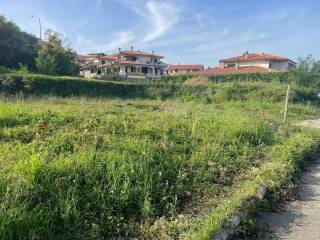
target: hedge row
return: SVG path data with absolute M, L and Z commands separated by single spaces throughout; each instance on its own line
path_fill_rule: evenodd
M 96 97 L 96 96 L 129 98 L 136 97 L 143 97 L 146 93 L 146 87 L 142 85 L 124 83 L 120 83 L 109 81 L 93 80 L 89 80 L 81 78 L 71 77 L 61 77 L 41 75 L 5 74 L 0 76 L 0 91 L 12 94 L 22 92 L 26 94 L 43 95 L 72 96 L 80 96 L 80 95 Z
M 290 74 L 289 72 L 270 72 L 268 73 L 247 73 L 229 74 L 221 76 L 209 76 L 209 81 L 212 82 L 216 83 L 235 82 L 258 81 L 268 82 L 275 81 L 282 83 L 284 83 L 288 82 Z
M 265 81 L 259 83 L 258 81 L 245 83 L 234 82 L 222 84 L 202 85 L 193 86 L 170 82 L 164 83 L 141 84 L 137 83 L 129 83 L 100 80 L 90 80 L 82 78 L 70 77 L 62 77 L 42 75 L 18 74 L 0 74 L 0 91 L 9 94 L 23 93 L 27 95 L 52 95 L 64 97 L 71 96 L 106 97 L 129 98 L 138 98 L 159 99 L 177 98 L 189 101 L 194 100 L 198 101 L 213 102 L 245 100 L 266 100 L 274 102 L 282 101 L 285 97 L 286 89 L 284 85 L 278 83 L 270 84 Z M 296 87 L 292 90 L 291 97 L 292 101 L 299 102 L 311 101 L 319 104 L 318 90 L 313 88 L 300 87 Z

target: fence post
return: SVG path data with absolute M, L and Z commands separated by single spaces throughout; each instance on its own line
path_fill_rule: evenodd
M 285 107 L 284 116 L 284 124 L 288 123 L 287 122 L 288 114 L 288 104 L 289 100 L 290 88 L 290 84 L 288 84 L 288 87 L 286 97 Z

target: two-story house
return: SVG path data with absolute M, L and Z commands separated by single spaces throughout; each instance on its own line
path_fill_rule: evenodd
M 203 68 L 205 67 L 201 64 L 178 64 L 174 65 L 170 65 L 169 67 L 168 74 L 171 75 L 182 75 L 195 73 L 197 71 L 205 69 Z
M 96 78 L 107 77 L 108 70 L 112 67 L 116 67 L 118 72 L 118 76 L 124 78 L 159 78 L 167 74 L 167 64 L 161 61 L 164 57 L 159 55 L 154 52 L 146 52 L 138 50 L 134 50 L 132 46 L 130 50 L 122 51 L 120 48 L 118 53 L 111 55 L 100 55 L 96 56 L 95 60 L 86 66 L 82 68 L 81 75 L 89 78 L 96 77 Z
M 295 68 L 296 64 L 295 62 L 285 57 L 281 57 L 269 54 L 263 53 L 251 53 L 247 52 L 242 55 L 235 57 L 219 60 L 219 67 L 209 68 L 205 70 L 197 72 L 196 74 L 203 75 L 222 75 L 236 73 L 255 73 L 260 72 L 258 73 L 269 72 L 281 72 L 290 70 L 291 68 Z

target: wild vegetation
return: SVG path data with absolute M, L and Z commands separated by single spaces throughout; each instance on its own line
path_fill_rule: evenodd
M 28 71 L 51 75 L 68 75 L 70 76 L 79 75 L 79 67 L 74 62 L 75 53 L 66 42 L 63 38 L 62 34 L 49 30 L 45 31 L 45 39 L 38 39 L 34 36 L 25 32 L 21 31 L 19 27 L 14 22 L 6 20 L 6 18 L 0 15 L 0 74 L 21 69 L 23 73 Z
M 223 225 L 254 193 L 262 184 L 276 186 L 296 168 L 296 163 L 303 159 L 319 142 L 319 136 L 315 133 L 306 131 L 296 127 L 282 125 L 283 103 L 286 86 L 278 83 L 265 83 L 261 82 L 216 84 L 208 86 L 186 86 L 181 84 L 148 86 L 99 81 L 87 81 L 80 79 L 59 79 L 41 76 L 21 76 L 19 85 L 25 94 L 20 94 L 16 91 L 2 95 L 0 106 L 0 200 L 0 239 L 69 239 L 144 238 L 155 239 L 182 238 L 207 239 L 219 230 Z M 289 119 L 294 122 L 320 114 L 317 107 L 297 101 L 290 106 Z M 87 85 L 73 89 L 73 84 L 82 82 Z M 18 75 L 5 75 L 16 80 Z M 54 97 L 55 93 L 69 98 Z M 97 92 L 99 97 L 92 98 Z
M 12 22 L 7 20 L 2 16 L 0 16 L 0 72 L 5 70 L 5 68 L 10 69 L 19 68 L 20 64 L 26 65 L 30 70 L 35 70 L 35 64 L 36 50 L 37 38 L 27 33 L 23 32 Z
M 297 70 L 290 73 L 279 74 L 228 76 L 217 84 L 192 85 L 184 84 L 190 76 L 168 77 L 159 83 L 147 84 L 138 84 L 101 80 L 88 80 L 76 77 L 59 77 L 54 75 L 76 75 L 76 66 L 72 63 L 73 51 L 62 43 L 60 34 L 49 32 L 43 42 L 22 32 L 12 23 L 0 18 L 0 36 L 10 36 L 0 41 L 0 82 L 0 239 L 108 239 L 112 238 L 155 239 L 209 239 L 215 234 L 241 209 L 247 207 L 262 186 L 275 190 L 296 172 L 308 156 L 319 148 L 320 138 L 319 132 L 303 129 L 292 124 L 303 119 L 319 116 L 319 64 L 311 57 L 301 60 Z M 282 124 L 283 108 L 287 82 L 291 83 L 293 89 L 290 96 L 289 124 Z M 17 46 L 11 44 L 16 37 L 21 40 Z M 20 67 L 19 71 L 5 69 Z M 40 75 L 36 73 L 43 73 L 52 75 Z

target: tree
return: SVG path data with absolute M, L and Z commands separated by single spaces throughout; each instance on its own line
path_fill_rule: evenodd
M 55 32 L 51 30 L 46 30 L 45 37 L 44 41 L 39 42 L 36 61 L 36 65 L 38 72 L 45 74 L 54 75 L 79 75 L 79 69 L 78 65 L 74 61 L 76 53 L 68 46 L 64 46 L 62 38 L 62 34 Z
M 5 17 L 0 16 L 0 65 L 9 68 L 18 68 L 20 64 L 26 65 L 30 70 L 34 70 L 35 68 L 36 47 L 38 39 L 32 35 L 21 31 L 18 26 L 16 26 L 12 21 L 7 21 Z
M 297 67 L 292 72 L 294 78 L 298 85 L 302 85 L 311 87 L 314 86 L 319 86 L 320 82 L 320 62 L 315 60 L 313 56 L 309 55 L 303 58 L 299 58 Z

